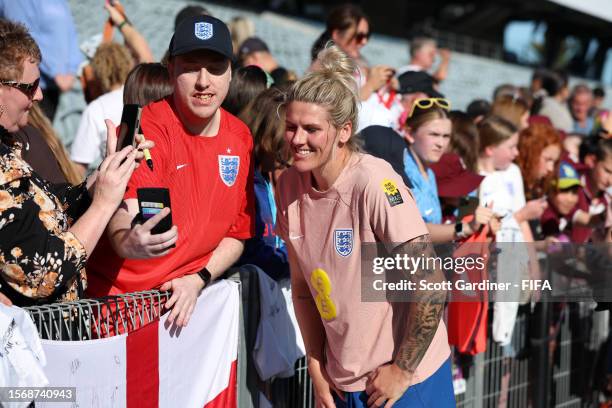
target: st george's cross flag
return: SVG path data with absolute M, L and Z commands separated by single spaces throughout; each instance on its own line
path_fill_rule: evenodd
M 77 406 L 70 403 L 37 403 L 36 407 L 102 407 L 133 408 L 166 407 L 205 408 L 236 407 L 238 330 L 239 320 L 239 291 L 237 282 L 221 280 L 206 288 L 200 296 L 187 327 L 180 329 L 167 324 L 167 314 L 147 325 L 130 333 L 103 339 L 84 341 L 43 341 L 43 348 L 48 362 L 44 370 L 50 382 L 49 387 L 76 387 Z

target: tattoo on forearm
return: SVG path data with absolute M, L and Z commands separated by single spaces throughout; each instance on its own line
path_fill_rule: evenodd
M 447 292 L 443 290 L 433 291 L 418 290 L 414 292 L 415 297 L 409 304 L 408 319 L 402 343 L 399 348 L 395 361 L 400 368 L 413 373 L 421 361 L 433 339 L 438 327 L 443 311 Z M 423 235 L 399 247 L 398 250 L 411 257 L 418 257 L 422 256 L 431 257 L 436 257 L 429 235 Z M 442 282 L 445 278 L 443 272 L 437 268 L 422 268 L 413 274 L 406 277 L 414 281 L 425 279 L 431 282 Z

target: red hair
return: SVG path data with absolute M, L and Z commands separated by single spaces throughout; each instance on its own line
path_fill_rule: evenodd
M 518 145 L 519 155 L 517 159 L 517 163 L 520 168 L 523 178 L 526 198 L 531 199 L 541 197 L 548 189 L 557 174 L 558 160 L 555 165 L 555 169 L 552 174 L 547 175 L 544 179 L 538 179 L 537 174 L 538 169 L 542 152 L 547 147 L 553 145 L 557 145 L 561 148 L 561 141 L 559 133 L 550 125 L 543 123 L 534 123 L 520 132 Z

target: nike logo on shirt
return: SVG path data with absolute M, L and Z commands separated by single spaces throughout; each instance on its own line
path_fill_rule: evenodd
M 181 165 L 177 165 L 176 168 L 178 170 L 188 165 L 189 164 L 179 164 Z

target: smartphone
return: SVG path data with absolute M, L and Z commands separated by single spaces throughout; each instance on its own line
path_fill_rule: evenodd
M 135 137 L 140 128 L 141 107 L 136 104 L 126 104 L 123 108 L 120 126 L 118 134 L 117 147 L 116 152 L 130 145 L 135 146 Z
M 460 201 L 460 205 L 458 211 L 458 220 L 462 220 L 465 216 L 474 214 L 476 210 L 479 205 L 479 201 L 478 197 L 462 197 Z
M 138 188 L 137 193 L 138 202 L 140 213 L 140 218 L 143 223 L 161 211 L 166 207 L 171 208 L 169 189 L 165 188 Z M 168 231 L 172 226 L 172 214 L 168 214 L 151 230 L 151 234 L 159 234 Z

